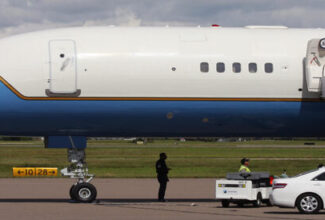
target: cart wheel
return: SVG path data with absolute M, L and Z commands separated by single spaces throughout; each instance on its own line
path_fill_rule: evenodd
M 236 206 L 240 207 L 244 207 L 244 203 L 242 202 L 236 204 L 238 205 Z
M 258 193 L 256 201 L 253 202 L 253 205 L 256 207 L 260 207 L 262 204 L 262 197 L 261 193 Z
M 226 208 L 229 207 L 230 202 L 226 200 L 222 200 L 221 204 L 222 202 L 222 207 Z

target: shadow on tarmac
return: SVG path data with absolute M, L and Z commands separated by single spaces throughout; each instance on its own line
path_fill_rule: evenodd
M 296 210 L 291 212 L 286 211 L 286 212 L 275 211 L 271 212 L 273 211 L 269 212 L 264 212 L 264 214 L 282 215 L 292 215 L 296 214 L 296 215 L 298 214 L 304 216 L 314 216 L 321 215 L 325 215 L 325 212 L 320 212 L 316 214 L 302 214 L 300 213 Z
M 2 199 L 4 198 L 0 199 L 0 203 L 76 203 L 75 201 L 68 199 L 36 199 L 38 198 L 32 199 L 22 199 L 16 198 L 18 199 Z M 112 203 L 149 203 L 158 202 L 157 199 L 112 199 L 100 198 L 95 201 L 95 203 L 105 202 Z M 167 202 L 182 203 L 190 202 L 194 203 L 195 202 L 199 203 L 200 202 L 206 202 L 204 203 L 211 202 L 216 202 L 216 200 L 212 199 L 166 199 Z
M 19 199 L 0 199 L 0 203 L 68 203 L 72 200 L 66 199 L 21 199 L 17 198 Z
M 156 199 L 97 199 L 101 202 L 121 203 L 149 203 L 158 202 L 158 200 Z M 211 202 L 218 202 L 214 199 L 166 199 L 166 202 L 173 202 L 178 203 L 176 202 L 182 203 L 193 202 L 191 203 L 195 202 L 199 203 L 200 202 L 206 202 L 204 203 Z

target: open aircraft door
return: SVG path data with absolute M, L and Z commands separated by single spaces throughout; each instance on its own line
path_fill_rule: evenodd
M 308 42 L 307 54 L 305 62 L 307 86 L 309 92 L 313 92 L 320 93 L 321 97 L 325 99 L 325 39 L 313 39 Z
M 47 95 L 53 97 L 75 97 L 80 95 L 80 90 L 77 89 L 77 62 L 76 45 L 73 40 L 53 40 L 49 42 L 50 66 L 50 77 L 49 82 L 50 88 L 46 92 Z

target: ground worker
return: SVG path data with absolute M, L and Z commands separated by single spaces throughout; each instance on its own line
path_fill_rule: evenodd
M 246 172 L 250 173 L 251 172 L 249 168 L 248 169 L 249 163 L 250 160 L 247 158 L 243 158 L 241 161 L 241 165 L 239 169 L 239 172 Z
M 167 183 L 169 180 L 167 175 L 170 169 L 167 166 L 165 162 L 166 158 L 167 160 L 167 156 L 165 153 L 161 153 L 160 155 L 160 159 L 156 162 L 156 166 L 157 178 L 160 185 L 159 190 L 158 197 L 158 201 L 163 202 L 165 202 L 165 193 L 167 185 Z

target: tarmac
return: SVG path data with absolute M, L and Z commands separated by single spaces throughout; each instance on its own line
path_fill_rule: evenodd
M 45 219 L 115 219 L 132 220 L 136 219 L 153 220 L 168 219 L 166 220 L 183 219 L 201 219 L 275 219 L 279 220 L 284 219 L 325 219 L 325 211 L 321 211 L 318 215 L 300 215 L 296 209 L 287 209 L 275 207 L 265 207 L 255 208 L 248 204 L 243 208 L 233 205 L 228 208 L 222 208 L 220 203 L 214 200 L 215 192 L 215 179 L 171 179 L 168 184 L 166 196 L 167 202 L 163 203 L 156 201 L 158 186 L 156 179 L 96 179 L 92 182 L 96 187 L 98 191 L 98 200 L 90 204 L 83 204 L 70 201 L 68 194 L 70 188 L 74 181 L 70 179 L 58 178 L 43 178 L 39 179 L 25 178 L 11 178 L 7 179 L 0 179 L 0 219 L 34 219 L 32 220 Z

